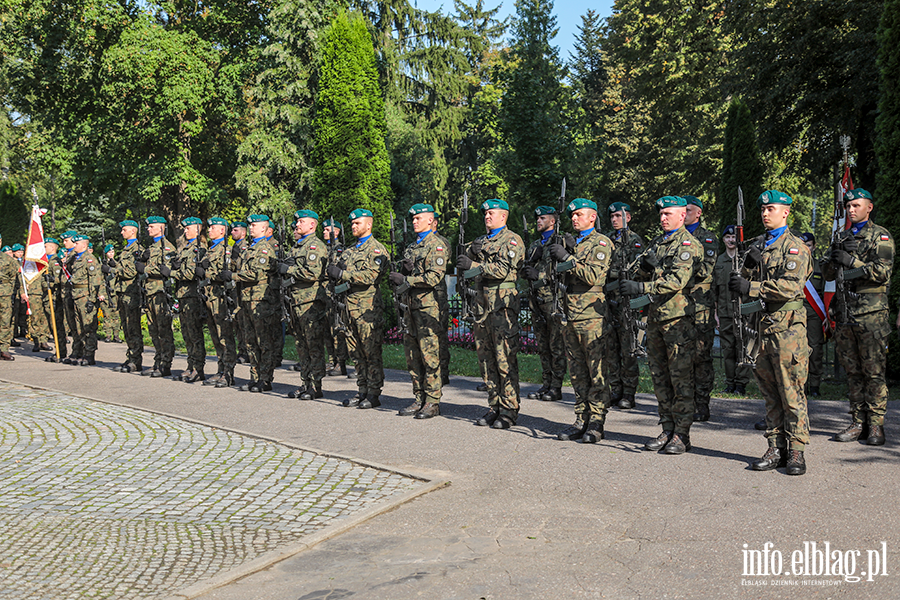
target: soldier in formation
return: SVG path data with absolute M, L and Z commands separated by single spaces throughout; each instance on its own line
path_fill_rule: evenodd
M 725 250 L 717 258 L 713 271 L 713 295 L 715 303 L 716 322 L 719 330 L 720 349 L 724 364 L 725 387 L 722 391 L 727 394 L 744 394 L 751 375 L 751 370 L 749 366 L 741 364 L 743 349 L 738 346 L 736 328 L 741 326 L 740 319 L 735 320 L 735 307 L 732 293 L 729 288 L 729 283 L 738 251 L 735 225 L 728 225 L 723 232 L 722 239 Z
M 117 297 L 120 321 L 122 325 L 125 342 L 127 347 L 125 361 L 118 367 L 118 371 L 124 373 L 141 373 L 143 366 L 142 356 L 144 348 L 141 321 L 141 310 L 146 301 L 145 276 L 138 268 L 139 264 L 144 269 L 142 261 L 145 250 L 137 239 L 138 229 L 138 222 L 128 219 L 119 223 L 121 235 L 125 244 L 118 260 L 112 259 L 104 266 L 105 272 L 113 277 L 112 287 Z
M 104 329 L 106 341 L 120 343 L 119 333 L 121 329 L 121 324 L 118 306 L 118 297 L 114 289 L 115 276 L 109 268 L 109 262 L 115 263 L 115 250 L 113 244 L 107 243 L 103 249 L 103 254 L 104 258 L 101 262 L 101 267 L 104 286 L 105 300 L 101 304 L 100 308 L 103 314 Z
M 326 349 L 332 363 L 326 370 L 327 375 L 347 375 L 347 364 L 349 357 L 347 342 L 347 325 L 343 315 L 346 309 L 335 304 L 334 299 L 331 294 L 327 294 L 327 313 L 328 321 L 325 331 L 325 339 Z M 344 249 L 342 227 L 340 222 L 330 219 L 324 222 L 323 236 L 328 248 L 327 254 L 336 263 L 340 262 Z M 334 284 L 329 283 L 328 287 L 333 290 Z
M 207 322 L 210 335 L 217 357 L 217 373 L 203 381 L 203 385 L 210 385 L 220 388 L 234 386 L 234 369 L 236 361 L 235 321 L 234 316 L 236 306 L 233 281 L 224 281 L 219 274 L 231 268 L 232 250 L 226 241 L 229 223 L 219 216 L 208 219 L 208 251 L 195 269 L 195 273 L 205 294 L 205 306 L 208 318 Z

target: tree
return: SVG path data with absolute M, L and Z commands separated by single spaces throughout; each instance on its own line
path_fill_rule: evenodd
M 603 101 L 603 95 L 607 82 L 607 74 L 603 60 L 602 41 L 603 43 L 602 20 L 595 11 L 589 9 L 581 18 L 583 22 L 578 26 L 579 32 L 575 37 L 575 52 L 569 63 L 570 70 L 577 109 L 571 117 L 575 128 L 575 154 L 572 170 L 573 177 L 578 183 L 583 195 L 598 199 L 602 193 L 603 171 L 602 167 L 603 145 L 602 122 L 607 113 Z
M 373 45 L 364 20 L 360 15 L 340 12 L 324 33 L 318 95 L 315 110 L 313 162 L 315 169 L 312 182 L 313 206 L 321 215 L 346 217 L 356 207 L 371 210 L 375 216 L 375 233 L 382 238 L 387 231 L 388 217 L 392 210 L 390 183 L 390 165 L 385 142 L 386 120 L 383 96 L 379 86 Z
M 763 226 L 756 214 L 756 200 L 763 191 L 763 179 L 765 171 L 759 153 L 754 125 L 747 105 L 738 98 L 734 98 L 729 107 L 727 125 L 725 130 L 722 174 L 719 195 L 719 229 L 723 231 L 726 226 L 736 223 L 737 190 L 739 186 L 743 192 L 745 213 L 744 228 L 746 240 L 763 232 Z

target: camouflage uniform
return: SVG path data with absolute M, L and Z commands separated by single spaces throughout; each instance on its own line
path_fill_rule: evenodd
M 442 395 L 441 350 L 441 319 L 443 311 L 438 290 L 443 282 L 447 267 L 447 246 L 435 233 L 431 232 L 419 241 L 409 245 L 405 250 L 404 259 L 412 260 L 414 265 L 406 280 L 409 290 L 404 294 L 407 306 L 407 329 L 404 333 L 404 343 L 406 358 L 416 402 L 421 406 L 439 403 Z
M 810 350 L 809 365 L 809 374 L 807 382 L 809 389 L 818 391 L 821 383 L 823 370 L 825 335 L 822 321 L 808 300 L 804 300 L 807 319 L 807 339 Z M 811 259 L 813 271 L 810 280 L 820 298 L 824 300 L 824 288 L 825 282 L 820 261 L 812 257 Z
M 49 287 L 44 277 L 40 275 L 36 275 L 30 282 L 26 282 L 26 291 L 28 296 L 31 313 L 28 317 L 28 333 L 36 348 L 43 343 L 47 343 L 50 338 L 50 333 L 48 325 L 47 315 L 45 311 L 45 301 Z
M 71 356 L 80 358 L 83 353 L 83 348 L 75 346 L 75 333 L 76 329 L 75 320 L 75 309 L 71 294 L 71 288 L 69 285 L 71 273 L 70 262 L 74 256 L 74 249 L 67 250 L 62 260 L 67 275 L 63 292 L 64 296 L 61 306 L 65 319 L 66 325 L 65 329 L 73 338 L 73 346 Z
M 248 316 L 247 311 L 242 310 L 243 304 L 241 289 L 241 285 L 236 283 L 235 296 L 237 307 L 234 317 L 234 330 L 236 337 L 236 361 L 240 359 L 249 360 L 249 345 L 243 333 L 252 327 L 247 320 Z M 248 238 L 244 237 L 233 244 L 231 248 L 231 265 L 230 270 L 236 274 L 240 271 L 243 261 L 243 255 L 248 245 Z
M 565 346 L 568 352 L 570 376 L 576 397 L 575 409 L 576 421 L 586 424 L 596 420 L 602 425 L 611 402 L 606 377 L 608 369 L 603 357 L 607 352 L 607 305 L 604 289 L 614 247 L 612 241 L 604 235 L 593 230 L 584 237 L 577 240 L 573 259 L 558 266 L 565 271 L 567 293 L 565 299 L 566 321 L 565 328 Z
M 51 319 L 55 319 L 56 325 L 56 333 L 55 337 L 59 350 L 59 358 L 67 356 L 67 339 L 65 322 L 66 282 L 68 278 L 63 269 L 63 262 L 55 255 L 50 257 L 46 275 L 50 280 L 50 294 L 52 294 L 52 312 Z M 55 353 L 53 357 L 49 357 L 45 360 L 56 361 Z M 52 333 L 52 323 L 50 325 Z
M 524 259 L 524 244 L 520 236 L 505 227 L 479 238 L 483 244 L 481 251 L 474 256 L 469 249 L 467 255 L 474 261 L 471 278 L 476 277 L 475 319 L 474 330 L 478 359 L 484 366 L 488 391 L 488 403 L 492 411 L 514 423 L 517 419 L 519 410 L 519 376 L 517 356 L 520 345 L 520 334 L 518 321 L 519 297 L 516 287 L 517 275 Z
M 440 317 L 440 329 L 438 332 L 441 375 L 443 385 L 449 385 L 450 346 L 449 339 L 450 315 L 450 311 L 448 289 L 445 270 L 445 275 L 441 280 L 440 284 L 435 287 L 436 298 L 441 312 Z M 434 233 L 437 237 L 445 251 L 450 247 L 448 239 L 435 231 Z
M 839 292 L 833 297 L 830 308 L 836 319 L 836 354 L 847 374 L 850 408 L 854 423 L 866 423 L 870 426 L 883 426 L 887 403 L 887 390 L 885 377 L 887 340 L 890 330 L 888 293 L 896 245 L 889 231 L 870 220 L 853 236 L 860 245 L 852 255 L 854 262 L 850 268 L 844 268 L 843 274 L 847 293 L 845 298 Z M 829 261 L 823 264 L 823 273 L 827 281 L 835 280 L 838 266 Z M 845 305 L 849 323 L 842 323 Z
M 149 259 L 145 266 L 146 281 L 145 285 L 147 300 L 148 331 L 155 349 L 154 364 L 154 370 L 165 372 L 170 370 L 175 351 L 172 323 L 173 316 L 166 288 L 166 278 L 160 270 L 164 267 L 168 268 L 169 257 L 174 251 L 173 245 L 164 236 L 149 245 Z
M 110 273 L 114 276 L 113 285 L 114 293 L 118 296 L 117 303 L 125 340 L 127 347 L 125 365 L 132 365 L 131 371 L 140 372 L 142 368 L 142 356 L 144 347 L 141 320 L 142 288 L 142 276 L 136 271 L 135 263 L 140 261 L 144 249 L 136 239 L 126 243 L 126 247 L 120 254 L 114 270 Z
M 729 281 L 733 266 L 732 258 L 728 256 L 727 252 L 723 252 L 717 259 L 713 271 L 713 292 L 719 323 L 720 350 L 723 356 L 726 388 L 744 390 L 748 383 L 752 372 L 749 366 L 738 366 L 741 360 L 743 351 L 737 344 L 732 293 L 729 289 Z
M 617 282 L 619 278 L 628 279 L 628 274 L 621 274 L 620 270 L 631 265 L 643 250 L 643 240 L 629 228 L 627 240 L 621 241 L 622 229 L 615 232 L 610 236 L 615 245 L 607 279 L 610 283 L 607 287 L 607 299 L 610 333 L 605 339 L 607 349 L 606 360 L 611 403 L 626 399 L 632 407 L 639 380 L 639 364 L 636 356 L 632 356 L 632 347 L 636 340 L 632 339 L 632 329 L 625 323 L 626 299 L 621 297 L 617 290 Z M 634 318 L 640 318 L 642 311 L 635 310 L 631 312 Z
M 568 367 L 566 355 L 565 328 L 560 317 L 554 315 L 556 308 L 553 303 L 554 291 L 550 283 L 555 264 L 545 248 L 551 236 L 543 236 L 531 243 L 524 256 L 529 257 L 538 251 L 542 252 L 540 259 L 534 266 L 538 272 L 538 279 L 531 283 L 529 298 L 532 311 L 532 326 L 541 363 L 543 387 L 534 395 L 539 398 L 549 391 L 560 389 Z
M 78 255 L 74 253 L 70 268 L 71 279 L 70 283 L 72 299 L 75 307 L 76 327 L 74 334 L 73 348 L 83 348 L 83 359 L 89 363 L 93 363 L 97 347 L 96 333 L 98 324 L 97 309 L 99 303 L 98 296 L 104 294 L 100 265 L 95 262 L 94 256 L 86 251 Z
M 205 254 L 207 250 L 198 237 L 193 240 L 186 240 L 181 249 L 177 251 L 175 264 L 179 267 L 171 271 L 171 278 L 175 281 L 174 294 L 179 306 L 179 321 L 187 356 L 187 368 L 184 374 L 195 372 L 203 378 L 206 359 L 205 342 L 203 329 L 205 320 L 205 302 L 201 296 L 196 275 L 196 266 Z
M 332 301 L 332 297 L 326 294 L 328 322 L 324 334 L 327 353 L 333 365 L 342 364 L 346 365 L 349 355 L 347 345 L 347 323 L 341 323 L 342 329 L 338 329 L 336 312 L 340 309 Z M 334 259 L 335 263 L 339 262 L 345 248 L 335 239 Z M 330 248 L 331 240 L 326 240 L 329 254 L 331 252 Z M 333 282 L 327 285 L 332 286 Z
M 810 253 L 803 240 L 787 230 L 762 250 L 762 264 L 752 270 L 744 269 L 742 275 L 750 281 L 749 301 L 762 300 L 765 304 L 764 310 L 753 315 L 759 334 L 759 353 L 756 360 L 755 377 L 766 403 L 766 435 L 770 447 L 803 451 L 809 440 L 809 429 L 807 403 L 804 387 L 808 371 L 808 347 L 806 331 L 806 316 L 803 308 L 804 286 L 812 271 Z M 762 248 L 768 238 L 766 233 L 750 242 Z
M 702 253 L 694 261 L 694 275 L 690 291 L 694 305 L 694 325 L 696 333 L 694 370 L 695 410 L 704 418 L 708 418 L 710 398 L 715 380 L 712 353 L 715 336 L 715 322 L 713 310 L 715 303 L 712 288 L 713 272 L 718 252 L 717 236 L 700 225 L 693 232 L 694 237 L 700 242 Z
M 658 403 L 659 421 L 664 431 L 672 431 L 676 434 L 687 435 L 693 422 L 694 408 L 694 383 L 693 379 L 696 332 L 693 321 L 694 308 L 690 288 L 695 264 L 702 259 L 702 245 L 683 226 L 667 235 L 658 236 L 649 244 L 648 251 L 656 254 L 660 262 L 652 273 L 639 268 L 638 279 L 645 281 L 644 290 L 652 300 L 647 308 L 648 316 L 647 347 L 650 370 Z
M 285 277 L 289 278 L 290 285 L 287 289 L 290 300 L 294 333 L 298 351 L 298 362 L 301 379 L 308 390 L 311 386 L 320 392 L 322 379 L 325 375 L 326 361 L 324 346 L 325 333 L 328 327 L 327 316 L 327 294 L 324 282 L 324 273 L 327 257 L 327 247 L 324 241 L 312 233 L 296 241 L 290 255 L 294 262 L 289 268 Z
M 17 261 L 4 253 L 0 252 L 0 352 L 8 353 L 11 342 L 13 338 L 12 323 L 14 300 L 15 281 L 18 277 L 19 269 Z
M 221 271 L 232 268 L 231 259 L 231 249 L 224 238 L 220 240 L 209 240 L 210 247 L 204 260 L 206 280 L 207 284 L 204 289 L 206 296 L 206 306 L 210 335 L 218 359 L 217 374 L 222 374 L 222 387 L 233 384 L 233 374 L 236 361 L 235 324 L 227 294 L 233 294 L 233 283 L 223 281 L 217 276 Z
M 244 338 L 249 347 L 251 382 L 271 385 L 274 377 L 276 345 L 278 340 L 274 339 L 274 334 L 280 321 L 279 284 L 276 267 L 276 251 L 271 242 L 264 237 L 252 241 L 242 254 L 240 271 L 234 274 L 241 297 L 241 310 L 244 314 L 242 325 L 244 329 Z
M 103 289 L 105 296 L 105 300 L 99 304 L 103 314 L 104 329 L 106 341 L 119 341 L 119 334 L 121 327 L 117 295 L 114 289 L 114 275 L 112 272 L 108 275 L 102 275 L 103 283 Z
M 383 387 L 384 375 L 382 356 L 384 309 L 380 288 L 389 267 L 389 257 L 384 246 L 370 235 L 366 240 L 345 249 L 342 257 L 347 266 L 341 276 L 341 282 L 350 285 L 346 301 L 350 317 L 348 343 L 355 362 L 358 389 L 361 394 L 378 397 Z

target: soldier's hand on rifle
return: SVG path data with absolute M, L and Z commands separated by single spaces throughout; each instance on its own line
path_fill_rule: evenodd
M 414 260 L 407 258 L 400 261 L 399 266 L 400 264 L 400 272 L 404 275 L 408 275 L 412 274 L 414 267 Z
M 548 252 L 555 262 L 565 262 L 570 259 L 570 255 L 566 248 L 561 244 L 555 243 L 548 246 Z
M 457 259 L 457 268 L 458 268 L 464 271 L 469 270 L 472 266 L 473 260 L 464 254 L 460 254 Z
M 346 263 L 344 259 L 341 259 L 336 263 L 339 268 L 343 270 L 346 270 Z
M 149 261 L 151 253 L 149 247 L 148 249 L 144 249 L 141 255 L 140 256 L 140 260 L 145 263 Z
M 729 287 L 730 292 L 742 295 L 742 296 L 748 294 L 750 290 L 750 281 L 735 272 L 731 272 L 728 288 Z
M 576 245 L 576 240 L 574 236 L 570 233 L 566 233 L 564 237 L 565 248 L 571 253 L 573 253 L 575 249 Z
M 472 254 L 476 256 L 482 251 L 483 247 L 483 238 L 478 238 L 473 241 L 470 245 L 469 249 Z
M 657 255 L 653 252 L 647 252 L 642 256 L 641 261 L 641 269 L 647 272 L 653 272 L 659 264 L 659 259 Z
M 140 261 L 136 261 L 135 266 L 136 272 L 140 274 L 144 274 L 145 272 L 145 267 L 146 267 L 145 263 Z
M 757 245 L 751 245 L 746 252 L 744 260 L 744 266 L 749 269 L 752 269 L 758 266 L 762 261 L 762 251 Z
M 531 254 L 528 261 L 532 263 L 536 263 L 540 261 L 543 256 L 544 248 L 542 245 L 537 245 L 531 250 Z
M 176 256 L 170 261 L 171 269 L 175 270 L 179 270 L 181 268 L 182 264 L 181 258 Z
M 625 295 L 639 295 L 644 293 L 644 283 L 630 280 L 620 280 L 619 285 L 619 292 Z
M 326 270 L 328 277 L 336 281 L 341 280 L 343 271 L 338 265 L 329 265 Z
M 836 248 L 832 250 L 831 257 L 832 261 L 841 265 L 847 268 L 852 267 L 854 260 L 853 256 L 846 251 L 840 248 Z
M 107 263 L 110 267 L 115 268 L 117 265 L 117 261 L 113 258 L 109 258 L 107 261 Z
M 391 272 L 389 275 L 389 280 L 392 285 L 396 287 L 401 285 L 406 282 L 406 277 L 402 273 L 396 272 Z
M 109 274 L 112 270 L 112 269 L 109 263 L 101 265 L 101 272 L 105 274 Z
M 219 272 L 218 277 L 223 282 L 231 281 L 233 277 L 232 271 L 228 269 L 224 269 Z
M 285 261 L 280 261 L 278 264 L 278 274 L 283 275 L 287 274 L 292 265 Z
M 171 270 L 168 266 L 164 265 L 160 265 L 159 269 L 161 277 L 168 278 L 171 274 Z
M 95 305 L 92 301 L 87 301 L 85 304 L 85 308 L 87 311 L 91 311 L 94 309 Z
M 200 267 L 207 270 L 209 269 L 211 265 L 210 261 L 208 257 L 205 257 L 198 263 Z
M 539 277 L 539 271 L 534 266 L 528 265 L 521 269 L 521 276 L 525 279 L 531 281 L 536 281 Z
M 195 279 L 201 280 L 205 279 L 206 271 L 206 269 L 199 265 L 198 264 L 195 268 Z
M 854 237 L 849 237 L 841 242 L 840 247 L 846 252 L 851 254 L 855 252 L 859 246 L 859 241 Z

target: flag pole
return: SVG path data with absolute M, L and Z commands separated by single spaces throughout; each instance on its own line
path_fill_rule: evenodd
M 55 355 L 56 353 L 57 362 L 59 362 L 60 358 L 59 344 L 57 328 L 53 299 L 53 291 L 52 287 L 48 291 L 48 295 L 50 308 L 52 328 L 54 337 Z

